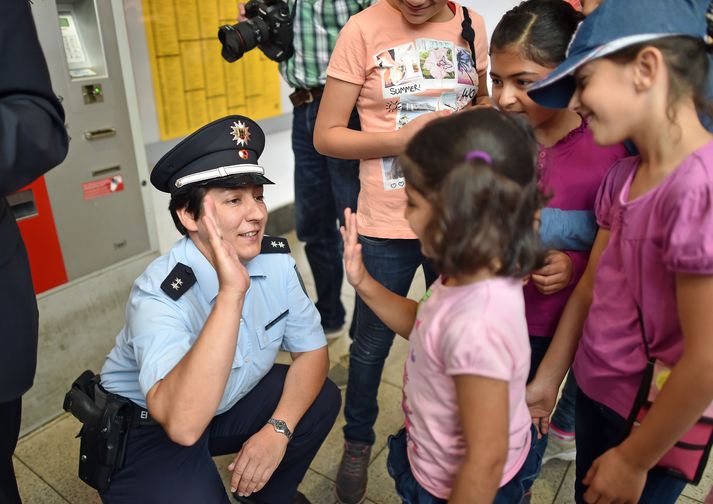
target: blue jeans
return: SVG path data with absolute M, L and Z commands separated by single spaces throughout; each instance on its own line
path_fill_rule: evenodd
M 346 207 L 356 211 L 359 189 L 359 161 L 336 159 L 322 155 L 315 150 L 313 142 L 314 128 L 320 100 L 296 107 L 293 113 L 292 144 L 295 160 L 295 223 L 298 240 L 305 242 L 305 251 L 314 279 L 318 298 L 316 305 L 321 317 L 322 326 L 326 329 L 338 329 L 344 324 L 345 310 L 341 300 L 341 288 L 343 275 L 342 256 L 342 241 L 338 231 L 337 220 L 343 225 L 343 212 Z M 353 129 L 360 129 L 358 114 L 354 110 L 348 126 Z
M 389 452 L 387 460 L 387 469 L 390 475 L 395 481 L 396 491 L 404 504 L 446 504 L 445 500 L 433 496 L 416 481 L 411 470 L 406 448 L 406 429 L 401 429 L 397 434 L 390 436 L 388 442 Z M 495 504 L 519 504 L 538 475 L 541 463 L 541 456 L 535 451 L 536 430 L 531 426 L 532 440 L 530 450 L 524 464 L 515 476 L 507 483 L 499 489 L 493 502 Z
M 595 459 L 620 443 L 625 432 L 626 426 L 626 420 L 614 411 L 590 398 L 578 389 L 576 400 L 576 445 L 577 449 L 576 468 L 575 499 L 577 503 L 584 503 L 583 496 L 586 490 L 582 482 Z M 674 504 L 685 486 L 685 482 L 670 475 L 656 467 L 649 471 L 646 484 L 638 504 Z
M 373 426 L 378 415 L 377 395 L 385 360 L 389 353 L 394 337 L 394 332 L 389 329 L 357 295 L 355 332 L 350 350 L 349 373 L 346 392 L 344 436 L 346 440 L 373 444 L 375 440 Z M 421 253 L 420 242 L 416 239 L 383 239 L 360 236 L 363 261 L 367 270 L 377 281 L 396 294 L 406 296 L 418 267 L 423 265 L 426 284 L 430 285 L 437 276 Z

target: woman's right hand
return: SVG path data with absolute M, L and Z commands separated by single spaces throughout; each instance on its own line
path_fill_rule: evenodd
M 203 203 L 202 215 L 197 223 L 199 230 L 208 238 L 207 242 L 213 265 L 218 276 L 219 286 L 220 291 L 241 297 L 245 295 L 250 285 L 250 275 L 241 261 L 235 248 L 229 240 L 224 239 L 223 232 L 218 217 L 214 199 L 209 195 L 205 195 Z
M 368 275 L 362 259 L 362 246 L 359 242 L 358 237 L 356 219 L 356 213 L 349 208 L 344 209 L 345 225 L 340 228 L 340 232 L 343 239 L 344 247 L 344 256 L 345 270 L 348 282 L 356 289 Z
M 526 387 L 526 401 L 534 424 L 538 429 L 539 435 L 544 436 L 549 431 L 549 420 L 557 399 L 558 388 L 547 385 L 540 382 L 536 378 Z

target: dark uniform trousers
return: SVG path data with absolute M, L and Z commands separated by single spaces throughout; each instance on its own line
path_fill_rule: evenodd
M 230 503 L 219 474 L 219 470 L 210 457 L 238 452 L 244 442 L 265 425 L 280 400 L 288 366 L 276 364 L 266 376 L 246 395 L 228 411 L 214 418 L 199 441 L 189 448 L 170 441 L 161 426 L 140 427 L 130 430 L 124 467 L 113 476 L 109 489 L 100 496 L 105 504 L 205 504 Z M 340 390 L 328 379 L 314 402 L 298 424 L 282 461 L 264 488 L 250 497 L 257 502 L 271 504 L 292 504 L 297 488 L 325 438 L 333 426 L 341 406 Z

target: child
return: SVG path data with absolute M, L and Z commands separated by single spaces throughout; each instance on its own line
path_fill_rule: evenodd
M 395 157 L 402 153 L 409 139 L 428 121 L 461 109 L 473 101 L 482 102 L 488 99 L 486 82 L 488 58 L 486 29 L 482 17 L 446 0 L 383 0 L 351 17 L 341 32 L 327 71 L 328 77 L 315 128 L 315 146 L 322 153 L 336 158 L 360 159 L 359 229 L 366 267 L 378 281 L 400 295 L 406 295 L 418 266 L 423 265 L 427 285 L 436 278 L 422 255 L 419 243 L 404 217 L 406 205 L 405 182 Z M 336 482 L 338 500 L 345 504 L 356 504 L 364 499 L 371 445 L 376 441 L 373 428 L 378 413 L 377 394 L 381 375 L 394 335 L 362 301 L 357 298 L 355 334 L 351 348 L 345 407 L 345 449 Z M 347 128 L 350 113 L 356 104 L 363 130 L 355 131 Z M 466 11 L 473 33 L 463 29 Z
M 542 264 L 534 218 L 543 198 L 537 186 L 536 146 L 526 122 L 493 109 L 479 109 L 429 123 L 413 138 L 399 162 L 405 174 L 408 203 L 405 217 L 421 244 L 422 250 L 442 274 L 419 304 L 387 289 L 371 276 L 361 259 L 362 245 L 358 243 L 358 218 L 347 209 L 344 237 L 346 276 L 364 302 L 391 329 L 409 339 L 409 350 L 404 369 L 404 394 L 405 430 L 389 440 L 388 468 L 404 503 L 464 503 L 483 502 L 518 503 L 539 469 L 540 457 L 531 448 L 537 436 L 523 397 L 530 357 L 521 278 Z
M 493 32 L 490 51 L 493 100 L 501 110 L 525 116 L 531 124 L 540 147 L 538 161 L 540 180 L 544 193 L 551 197 L 547 206 L 567 210 L 593 210 L 596 193 L 605 174 L 615 161 L 627 155 L 622 143 L 607 147 L 596 146 L 586 122 L 576 112 L 566 109 L 545 108 L 536 104 L 526 93 L 526 86 L 543 78 L 564 60 L 569 42 L 583 16 L 562 0 L 527 0 L 506 13 Z M 532 353 L 529 380 L 533 377 L 548 347 L 567 300 L 586 267 L 589 251 L 559 250 L 549 250 L 546 267 L 533 273 L 531 280 L 524 288 L 527 319 Z M 552 443 L 542 462 L 555 458 L 574 460 L 575 453 L 574 398 L 577 386 L 571 374 L 551 424 Z M 549 445 L 546 435 L 537 446 L 542 454 Z
M 571 44 L 568 59 L 547 78 L 531 87 L 530 97 L 543 104 L 558 107 L 569 101 L 571 108 L 586 117 L 596 142 L 608 146 L 630 138 L 641 155 L 621 160 L 608 172 L 597 197 L 596 214 L 600 227 L 586 271 L 567 304 L 550 347 L 527 393 L 533 417 L 546 417 L 551 410 L 558 387 L 576 351 L 573 368 L 580 388 L 576 401 L 577 457 L 576 502 L 635 502 L 665 504 L 675 502 L 685 483 L 654 466 L 713 401 L 713 347 L 710 334 L 713 318 L 713 141 L 696 114 L 711 111 L 704 98 L 708 67 L 705 12 L 708 0 L 606 0 L 584 21 Z M 626 424 L 646 367 L 645 338 L 653 356 L 673 367 L 666 384 L 641 424 L 629 435 Z

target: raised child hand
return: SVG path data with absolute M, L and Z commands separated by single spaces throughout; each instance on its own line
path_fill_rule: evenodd
M 202 216 L 197 222 L 199 235 L 207 237 L 207 245 L 211 258 L 212 265 L 216 270 L 218 277 L 220 291 L 242 296 L 247 292 L 250 284 L 250 277 L 245 267 L 240 260 L 237 251 L 229 239 L 225 238 L 220 225 L 214 200 L 210 195 L 205 195 L 203 203 Z
M 572 275 L 573 267 L 571 258 L 566 253 L 556 250 L 550 250 L 545 260 L 545 266 L 532 273 L 531 278 L 535 286 L 540 293 L 547 295 L 553 294 L 560 291 L 569 285 Z
M 358 240 L 356 220 L 356 213 L 353 213 L 350 208 L 346 208 L 344 212 L 345 218 L 345 226 L 340 227 L 340 232 L 342 236 L 344 244 L 344 256 L 345 270 L 348 282 L 356 289 L 368 275 L 362 260 L 362 247 Z

